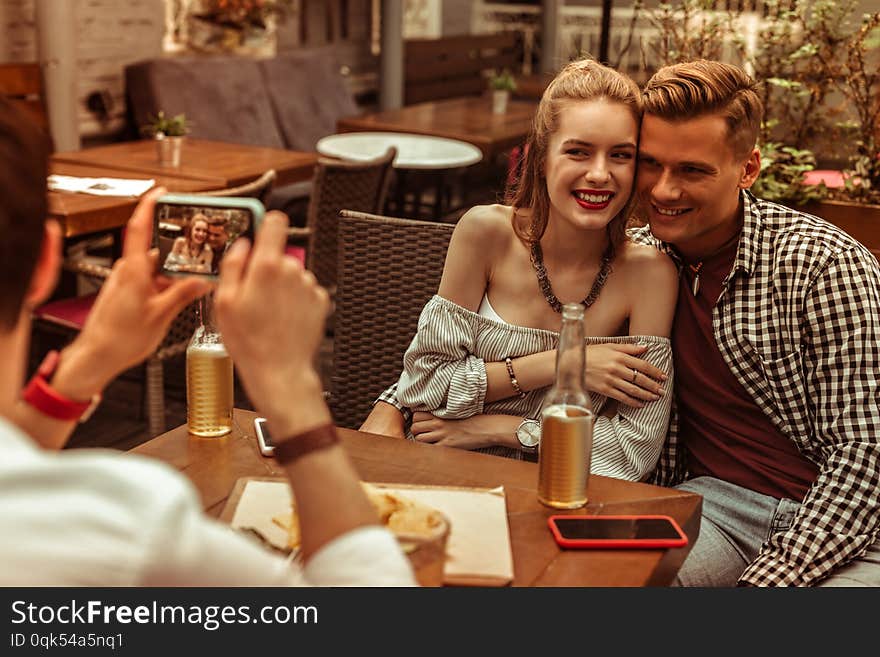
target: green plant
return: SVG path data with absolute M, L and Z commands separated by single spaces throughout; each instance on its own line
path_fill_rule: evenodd
M 796 204 L 825 197 L 880 204 L 880 12 L 863 16 L 860 23 L 855 19 L 860 0 L 763 0 L 760 12 L 750 11 L 752 3 L 737 3 L 742 9 L 718 12 L 714 0 L 669 0 L 647 10 L 641 0 L 636 0 L 626 48 L 630 46 L 637 22 L 646 20 L 658 35 L 641 46 L 643 71 L 649 76 L 657 67 L 698 58 L 718 59 L 741 65 L 758 81 L 765 112 L 759 141 L 763 160 L 762 173 L 755 190 L 766 199 Z M 819 163 L 824 168 L 841 168 L 845 161 L 844 188 L 829 190 L 823 186 L 803 187 L 803 174 L 817 167 L 815 153 L 822 154 Z
M 490 89 L 497 90 L 516 91 L 516 82 L 514 77 L 510 71 L 505 69 L 500 73 L 492 76 L 489 80 Z
M 855 149 L 849 159 L 849 168 L 845 172 L 845 194 L 859 202 L 880 204 L 880 12 L 864 16 L 859 30 L 852 34 L 846 44 L 846 52 L 840 63 L 837 86 L 852 107 L 857 117 L 854 125 L 856 134 Z
M 824 183 L 817 185 L 803 185 L 804 174 L 815 169 L 817 160 L 811 150 L 799 149 L 776 142 L 765 142 L 760 144 L 761 158 L 761 172 L 751 190 L 760 198 L 792 205 L 802 205 L 827 198 L 828 190 Z
M 675 3 L 661 2 L 656 9 L 650 10 L 646 13 L 647 20 L 658 32 L 659 38 L 650 44 L 658 60 L 664 65 L 696 59 L 722 59 L 725 42 L 725 37 L 736 33 L 735 25 L 736 13 L 728 10 L 720 11 L 715 10 L 716 0 L 679 0 Z M 645 8 L 641 2 L 634 7 L 640 12 Z
M 183 136 L 189 133 L 191 125 L 189 121 L 183 113 L 170 117 L 166 116 L 163 111 L 159 111 L 156 116 L 150 119 L 148 123 L 143 126 L 143 132 L 150 136 L 157 136 L 161 134 L 165 136 Z

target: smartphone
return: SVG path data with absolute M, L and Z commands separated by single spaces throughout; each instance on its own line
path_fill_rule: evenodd
M 628 515 L 606 516 L 562 515 L 553 515 L 548 518 L 548 524 L 556 542 L 563 548 L 675 548 L 687 545 L 687 537 L 672 517 L 663 515 Z
M 262 417 L 259 417 L 254 420 L 255 431 L 260 451 L 264 456 L 270 457 L 274 455 L 274 443 L 266 424 L 266 419 Z
M 170 276 L 196 276 L 216 279 L 223 256 L 231 243 L 241 235 L 252 238 L 265 213 L 265 208 L 258 199 L 246 197 L 219 197 L 179 194 L 165 194 L 157 200 L 154 216 L 153 247 L 159 250 L 159 273 Z

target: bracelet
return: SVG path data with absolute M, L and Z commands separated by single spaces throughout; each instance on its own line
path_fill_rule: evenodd
M 274 457 L 282 464 L 291 463 L 314 451 L 325 449 L 340 443 L 335 427 L 331 422 L 279 442 L 275 448 Z
M 510 381 L 513 388 L 520 398 L 525 398 L 526 394 L 521 388 L 515 376 L 514 372 L 511 358 L 505 358 L 505 362 Z

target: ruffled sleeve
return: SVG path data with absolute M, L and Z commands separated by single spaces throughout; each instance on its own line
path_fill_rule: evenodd
M 398 383 L 396 395 L 400 403 L 414 411 L 427 410 L 444 419 L 463 419 L 482 413 L 487 387 L 486 365 L 483 359 L 475 356 L 478 329 L 475 320 L 478 316 L 442 299 L 435 295 L 425 306 L 419 318 L 418 330 L 404 356 L 404 368 Z
M 600 343 L 637 343 L 648 347 L 647 351 L 639 357 L 666 372 L 669 378 L 664 383 L 665 393 L 659 400 L 647 403 L 641 408 L 618 404 L 616 413 L 611 417 L 597 415 L 595 420 L 591 472 L 598 474 L 623 479 L 638 481 L 645 480 L 655 469 L 667 433 L 672 405 L 674 377 L 671 344 L 668 338 L 653 336 L 625 336 L 619 338 L 607 337 L 587 338 L 587 344 Z M 605 397 L 591 395 L 595 406 L 597 401 L 606 401 Z

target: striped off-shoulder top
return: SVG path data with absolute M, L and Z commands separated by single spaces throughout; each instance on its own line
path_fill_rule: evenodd
M 509 324 L 487 309 L 478 314 L 436 295 L 425 306 L 420 316 L 417 332 L 404 356 L 404 369 L 396 385 L 384 392 L 380 399 L 414 411 L 428 411 L 444 419 L 464 419 L 481 413 L 511 415 L 539 419 L 545 388 L 528 391 L 523 399 L 517 396 L 486 403 L 485 396 L 487 387 L 486 362 L 498 362 L 556 348 L 559 333 Z M 665 385 L 667 392 L 660 400 L 636 408 L 620 404 L 616 413 L 610 417 L 599 414 L 608 398 L 591 393 L 592 408 L 596 416 L 591 468 L 594 473 L 630 480 L 643 480 L 654 470 L 666 433 L 672 404 L 673 369 L 670 339 L 656 336 L 586 337 L 587 345 L 605 343 L 637 343 L 649 347 L 642 357 L 669 375 Z M 488 447 L 482 451 L 521 459 L 519 450 L 502 447 Z

